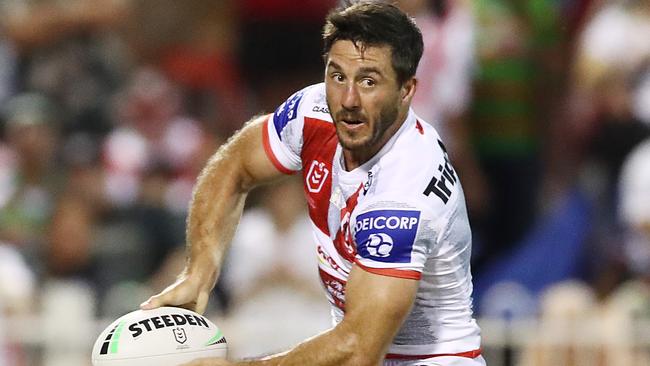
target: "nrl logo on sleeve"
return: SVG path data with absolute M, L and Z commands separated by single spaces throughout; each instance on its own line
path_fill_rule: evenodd
M 306 177 L 306 185 L 309 192 L 316 193 L 320 192 L 328 176 L 330 171 L 325 163 L 313 160 Z
M 357 252 L 361 257 L 377 261 L 389 263 L 407 263 L 411 261 L 411 254 L 419 224 L 420 215 L 420 211 L 410 210 L 375 210 L 357 216 L 354 228 L 355 230 L 355 240 L 357 247 Z

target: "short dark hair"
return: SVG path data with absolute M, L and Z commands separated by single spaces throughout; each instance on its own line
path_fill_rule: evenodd
M 394 5 L 379 1 L 360 1 L 346 7 L 339 8 L 329 13 L 323 29 L 324 57 L 328 54 L 333 44 L 340 40 L 350 40 L 358 47 L 377 46 L 386 45 L 390 47 L 392 56 L 392 65 L 395 71 L 400 85 L 415 75 L 419 61 L 423 52 L 423 45 L 422 34 L 412 19 Z

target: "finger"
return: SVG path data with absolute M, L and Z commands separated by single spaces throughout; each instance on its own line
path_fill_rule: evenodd
M 178 305 L 174 305 L 174 306 L 185 309 L 193 311 L 195 311 L 196 307 L 196 303 L 197 302 L 193 301 L 191 302 L 190 302 Z
M 161 301 L 160 303 L 159 296 L 161 295 L 151 296 L 148 300 L 140 304 L 140 309 L 145 310 L 151 310 L 160 307 Z
M 206 310 L 209 298 L 209 292 L 201 291 L 198 295 L 195 305 L 194 311 L 200 314 L 203 314 Z
M 174 302 L 172 292 L 167 289 L 162 292 L 149 298 L 149 299 L 140 305 L 141 309 L 145 310 L 149 310 L 157 308 L 163 306 L 168 305 L 173 305 L 171 306 L 178 305 Z

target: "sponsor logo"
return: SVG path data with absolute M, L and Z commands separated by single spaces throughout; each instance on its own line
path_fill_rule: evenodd
M 145 332 L 149 332 L 153 330 L 171 327 L 179 327 L 184 325 L 199 326 L 209 328 L 207 320 L 200 316 L 188 314 L 173 314 L 169 315 L 157 316 L 142 320 L 136 323 L 129 325 L 128 329 L 131 333 L 132 337 L 136 338 Z
M 180 344 L 184 344 L 187 340 L 187 337 L 184 329 L 179 327 L 174 329 L 173 328 L 173 332 L 175 340 Z
M 346 282 L 335 277 L 322 270 L 319 270 L 319 274 L 322 282 L 326 290 L 331 297 L 330 301 L 336 306 L 344 311 L 345 305 L 345 288 Z
M 279 107 L 277 109 L 274 114 L 273 119 L 274 124 L 279 137 L 281 138 L 280 133 L 288 123 L 290 121 L 296 118 L 299 105 L 303 95 L 302 91 L 293 95 Z
M 389 256 L 391 251 L 393 248 L 393 239 L 388 235 L 384 233 L 380 233 L 376 234 L 370 234 L 366 242 L 366 249 L 369 255 L 373 257 L 378 257 L 385 258 Z
M 329 107 L 323 106 L 319 106 L 317 105 L 312 108 L 313 113 L 314 112 L 318 112 L 322 113 L 329 114 L 330 112 L 328 108 Z
M 413 210 L 375 210 L 358 215 L 354 224 L 354 236 L 358 253 L 361 257 L 387 263 L 407 263 L 411 261 L 411 254 L 417 231 L 419 224 L 420 212 Z
M 308 173 L 306 177 L 306 184 L 308 191 L 312 193 L 316 193 L 320 192 L 328 176 L 330 171 L 324 163 L 314 160 L 311 165 L 309 169 Z
M 397 229 L 406 230 L 412 229 L 418 222 L 418 217 L 389 216 L 379 216 L 375 217 L 371 216 L 367 216 L 361 219 L 357 218 L 355 227 L 356 231 L 375 230 L 382 230 L 386 229 L 393 230 Z
M 444 205 L 448 202 L 453 192 L 451 190 L 455 185 L 457 183 L 458 179 L 448 157 L 447 150 L 442 141 L 438 140 L 438 143 L 444 155 L 444 162 L 438 166 L 438 173 L 434 175 L 423 193 L 426 197 L 433 193 L 443 201 Z
M 331 256 L 325 252 L 321 245 L 318 245 L 318 253 L 321 259 L 329 265 L 332 269 L 337 270 L 337 271 L 342 269 L 341 268 Z
M 374 175 L 372 171 L 368 171 L 367 179 L 363 186 L 363 193 L 365 196 L 368 192 L 373 183 L 374 177 Z

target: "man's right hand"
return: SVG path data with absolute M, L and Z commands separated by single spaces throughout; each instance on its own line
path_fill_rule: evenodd
M 175 306 L 184 308 L 203 314 L 206 309 L 210 293 L 216 281 L 216 276 L 212 276 L 207 280 L 202 276 L 195 276 L 187 274 L 187 272 L 183 272 L 176 282 L 166 288 L 158 294 L 151 297 L 140 305 L 141 310 L 148 310 L 157 308 L 163 306 Z

